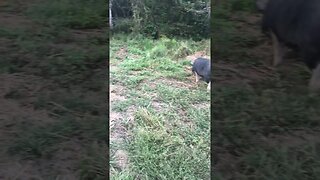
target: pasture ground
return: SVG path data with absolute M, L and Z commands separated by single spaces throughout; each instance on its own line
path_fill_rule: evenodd
M 214 116 L 212 119 L 215 131 L 214 135 L 215 141 L 214 145 L 216 174 L 214 179 L 281 179 L 285 180 L 318 179 L 320 172 L 320 120 L 320 100 L 319 96 L 309 96 L 307 87 L 310 76 L 310 72 L 305 65 L 301 63 L 294 52 L 288 52 L 285 63 L 276 68 L 271 66 L 272 56 L 272 42 L 261 33 L 260 24 L 261 15 L 255 12 L 252 2 L 241 0 L 230 1 L 225 2 L 224 6 L 217 7 L 213 15 L 213 38 L 212 42 L 214 63 L 213 76 L 215 82 L 213 90 L 213 112 Z
M 0 179 L 106 179 L 106 147 L 107 128 L 106 121 L 107 98 L 106 85 L 106 62 L 108 54 L 107 45 L 108 41 L 105 2 L 101 0 L 93 4 L 82 0 L 73 1 L 69 0 L 52 1 L 38 0 L 23 1 L 17 0 L 8 1 L 2 0 L 0 4 L 0 89 L 0 133 L 1 137 L 0 144 L 1 148 L 0 155 Z
M 209 179 L 210 174 L 210 94 L 206 88 L 206 83 L 201 82 L 197 85 L 191 71 L 190 59 L 185 57 L 191 54 L 195 55 L 202 54 L 210 55 L 210 40 L 195 42 L 191 40 L 171 39 L 164 37 L 156 41 L 140 36 L 115 34 L 110 41 L 110 96 L 111 100 L 110 117 L 110 155 L 111 179 Z

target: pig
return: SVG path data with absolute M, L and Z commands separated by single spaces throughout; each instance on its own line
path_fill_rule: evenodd
M 320 91 L 320 64 L 319 66 L 320 58 L 320 0 L 256 0 L 257 9 L 263 14 L 262 23 L 262 31 L 267 34 L 270 35 L 273 43 L 273 65 L 276 66 L 283 62 L 284 48 L 288 47 L 298 51 L 307 66 L 312 72 L 311 78 L 309 82 L 309 89 L 312 91 Z
M 195 74 L 196 80 L 197 83 L 200 80 L 202 80 L 208 83 L 207 90 L 208 91 L 210 91 L 211 87 L 211 64 L 210 59 L 202 58 L 198 58 L 193 62 L 192 67 L 192 73 Z

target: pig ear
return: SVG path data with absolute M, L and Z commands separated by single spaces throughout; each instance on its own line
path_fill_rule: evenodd
M 264 11 L 266 7 L 268 2 L 270 1 L 268 0 L 256 0 L 256 6 L 259 11 Z

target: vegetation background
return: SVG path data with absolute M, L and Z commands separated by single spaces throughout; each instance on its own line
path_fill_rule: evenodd
M 110 44 L 110 97 L 111 101 L 110 110 L 110 167 L 111 179 L 210 179 L 210 93 L 206 91 L 206 85 L 203 81 L 197 85 L 191 71 L 190 61 L 200 56 L 210 56 L 210 33 L 209 29 L 210 5 L 209 1 L 182 1 L 168 0 L 164 1 L 146 0 L 123 0 L 119 1 L 111 1 L 112 25 Z
M 210 0 L 167 0 L 163 1 L 147 0 L 127 0 L 111 1 L 109 2 L 111 8 L 109 9 L 111 12 L 111 23 L 114 27 L 112 32 L 122 32 L 127 33 L 131 32 L 148 35 L 156 38 L 160 35 L 164 35 L 168 37 L 181 37 L 197 39 L 197 40 L 210 37 L 210 25 L 209 21 L 210 13 Z

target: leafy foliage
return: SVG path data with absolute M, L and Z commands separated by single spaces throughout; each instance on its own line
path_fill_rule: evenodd
M 196 39 L 200 39 L 209 37 L 209 27 L 210 5 L 208 0 L 195 1 L 171 0 L 158 1 L 152 0 L 131 0 L 131 6 L 132 14 L 128 12 L 128 16 L 125 18 L 133 18 L 133 23 L 127 23 L 127 29 L 130 29 L 136 32 L 142 33 L 151 36 L 155 38 L 159 38 L 159 34 L 169 36 L 192 37 Z M 116 7 L 112 7 L 113 15 L 124 14 L 119 12 L 121 8 L 119 10 L 119 1 Z M 123 26 L 123 20 L 117 21 L 118 16 L 115 16 L 116 26 Z M 123 3 L 123 9 L 128 9 L 128 2 L 127 5 L 124 1 L 120 1 Z M 114 29 L 119 31 L 119 28 Z

